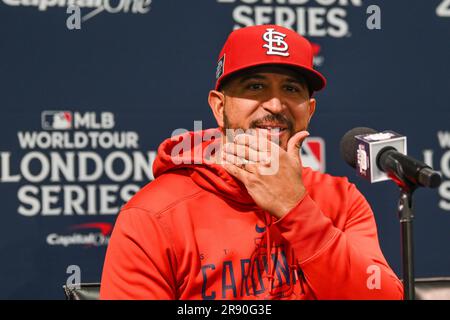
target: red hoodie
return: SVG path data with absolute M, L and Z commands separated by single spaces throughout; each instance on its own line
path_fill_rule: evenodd
M 279 221 L 257 206 L 247 192 L 245 186 L 216 164 L 174 164 L 172 155 L 175 146 L 185 139 L 196 141 L 188 151 L 177 151 L 180 158 L 187 159 L 200 154 L 213 140 L 201 141 L 204 133 L 214 131 L 208 130 L 168 139 L 161 144 L 153 168 L 156 179 L 140 190 L 123 208 L 117 219 L 107 252 L 103 270 L 100 295 L 101 299 L 401 299 L 403 295 L 402 284 L 388 265 L 379 247 L 375 222 L 370 206 L 360 192 L 346 178 L 329 176 L 303 167 L 303 180 L 308 194 Z

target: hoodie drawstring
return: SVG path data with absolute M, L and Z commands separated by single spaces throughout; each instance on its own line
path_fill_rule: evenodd
M 290 270 L 292 270 L 294 276 L 296 281 L 298 281 L 302 295 L 305 294 L 304 285 L 304 280 L 305 280 L 303 272 L 295 258 L 294 251 L 291 247 L 291 257 Z

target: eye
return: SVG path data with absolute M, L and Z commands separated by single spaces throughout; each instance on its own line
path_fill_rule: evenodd
M 246 88 L 253 91 L 264 89 L 262 88 L 264 87 L 262 83 L 251 83 L 247 85 Z
M 285 85 L 284 87 L 284 91 L 285 89 L 286 91 L 295 93 L 300 91 L 300 90 L 297 86 L 289 85 Z

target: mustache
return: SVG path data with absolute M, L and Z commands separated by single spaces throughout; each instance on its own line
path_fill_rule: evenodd
M 292 122 L 283 115 L 281 114 L 270 114 L 261 118 L 254 120 L 250 123 L 249 128 L 254 129 L 258 128 L 258 127 L 263 125 L 268 122 L 287 126 L 287 129 L 291 132 L 292 132 L 294 127 Z

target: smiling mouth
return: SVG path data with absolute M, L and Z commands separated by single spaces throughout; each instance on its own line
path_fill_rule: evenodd
M 257 124 L 256 129 L 262 129 L 267 130 L 270 134 L 274 134 L 278 133 L 280 134 L 286 131 L 287 131 L 288 128 L 286 126 L 282 125 L 270 124 L 266 124 L 268 125 L 258 125 Z

